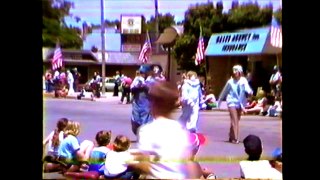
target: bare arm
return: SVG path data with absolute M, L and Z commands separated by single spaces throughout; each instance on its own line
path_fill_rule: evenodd
M 43 141 L 43 146 L 45 146 L 53 136 L 54 132 L 53 130 Z

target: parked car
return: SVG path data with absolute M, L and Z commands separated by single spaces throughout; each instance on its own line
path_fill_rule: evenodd
M 106 77 L 105 80 L 105 91 L 107 92 L 114 91 L 115 82 L 115 78 L 111 77 Z M 102 90 L 102 83 L 100 83 L 100 87 Z
M 114 85 L 115 79 L 112 77 L 106 77 L 105 80 L 105 91 L 108 92 L 113 91 L 114 89 L 115 83 Z M 84 91 L 91 92 L 92 92 L 92 88 L 90 84 L 91 80 L 90 78 L 85 84 L 79 85 L 81 90 L 83 88 L 86 90 Z M 100 92 L 102 89 L 102 84 L 101 82 L 99 83 L 100 87 Z

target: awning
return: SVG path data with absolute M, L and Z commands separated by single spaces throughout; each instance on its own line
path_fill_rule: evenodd
M 245 55 L 269 54 L 278 54 L 282 52 L 282 48 L 278 48 L 274 47 L 270 44 L 270 26 L 266 27 L 250 29 L 244 29 L 236 32 L 228 33 L 221 33 L 212 35 L 208 43 L 205 53 L 205 55 L 210 56 L 222 56 Z

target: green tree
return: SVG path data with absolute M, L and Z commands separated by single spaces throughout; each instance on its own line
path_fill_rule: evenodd
M 282 8 L 281 8 L 277 10 L 274 14 L 275 17 L 277 21 L 281 24 L 282 24 Z
M 43 32 L 42 34 L 43 42 L 43 47 L 55 47 L 57 40 L 59 40 L 61 47 L 65 48 L 69 48 L 80 49 L 83 43 L 79 35 L 79 28 L 69 28 L 64 21 L 64 17 L 69 15 L 70 9 L 74 7 L 73 3 L 69 1 L 63 0 L 46 0 L 42 2 L 43 20 L 43 24 L 42 28 Z
M 169 27 L 176 24 L 174 19 L 174 15 L 169 14 L 171 13 L 167 13 L 165 14 L 160 14 L 158 15 L 159 27 L 159 33 L 163 32 L 165 28 Z M 150 20 L 146 22 L 146 28 L 151 32 L 155 32 L 155 25 L 156 21 L 154 16 L 151 16 Z
M 200 25 L 203 31 L 202 34 L 204 38 L 206 47 L 208 41 L 213 33 L 218 33 L 228 31 L 233 31 L 238 29 L 258 27 L 270 24 L 272 17 L 272 7 L 268 6 L 261 8 L 255 1 L 254 3 L 250 2 L 239 5 L 238 6 L 237 1 L 234 1 L 232 10 L 231 8 L 228 13 L 222 13 L 223 7 L 220 0 L 218 1 L 215 8 L 212 3 L 206 3 L 198 4 L 189 7 L 185 14 L 185 18 L 183 22 L 184 28 L 184 35 L 178 38 L 173 48 L 173 55 L 182 69 L 189 70 L 196 70 L 200 73 L 204 71 L 204 62 L 200 67 L 195 65 L 194 61 L 200 32 Z
M 218 9 L 214 8 L 213 3 L 204 3 L 202 4 L 198 4 L 189 7 L 189 8 L 185 13 L 185 18 L 183 22 L 184 30 L 184 34 L 178 38 L 173 48 L 173 55 L 182 69 L 189 70 L 194 70 L 199 73 L 204 72 L 204 63 L 200 66 L 196 66 L 194 62 L 195 62 L 195 56 L 199 37 L 200 33 L 200 25 L 202 28 L 202 34 L 204 38 L 206 47 L 207 41 L 213 32 L 218 32 L 223 29 L 222 22 L 223 13 L 222 15 L 221 5 Z

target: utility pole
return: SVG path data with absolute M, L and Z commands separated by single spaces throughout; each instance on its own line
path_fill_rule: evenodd
M 105 66 L 106 62 L 105 57 L 105 28 L 104 23 L 105 25 L 104 20 L 105 22 L 104 17 L 104 0 L 100 0 L 101 2 L 101 38 L 102 42 L 101 47 L 102 47 L 101 51 L 102 55 L 102 93 L 104 96 L 105 92 Z
M 156 37 L 157 39 L 159 36 L 159 25 L 158 10 L 158 0 L 154 0 L 155 4 L 155 19 Z M 160 53 L 159 52 L 159 45 L 157 42 L 156 47 L 156 54 Z

